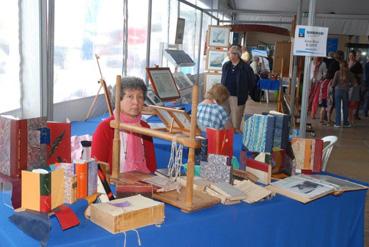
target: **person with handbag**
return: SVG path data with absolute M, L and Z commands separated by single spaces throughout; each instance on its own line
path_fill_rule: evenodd
M 240 127 L 245 107 L 246 102 L 248 98 L 249 93 L 255 91 L 256 86 L 254 73 L 250 66 L 241 59 L 242 52 L 240 47 L 236 45 L 232 45 L 229 50 L 229 55 L 230 61 L 223 64 L 222 70 L 222 74 L 221 83 L 229 90 L 230 96 L 228 100 L 227 109 L 230 113 L 233 126 L 236 130 L 240 130 Z

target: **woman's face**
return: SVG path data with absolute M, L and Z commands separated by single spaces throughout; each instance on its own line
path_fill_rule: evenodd
M 123 113 L 133 118 L 136 117 L 141 114 L 144 104 L 144 94 L 142 90 L 140 89 L 126 89 L 123 98 L 120 103 L 121 111 Z

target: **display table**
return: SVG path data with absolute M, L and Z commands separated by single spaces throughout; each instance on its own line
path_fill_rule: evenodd
M 280 82 L 279 80 L 265 79 L 260 79 L 259 81 L 259 85 L 260 89 L 264 91 L 266 96 L 266 100 L 268 104 L 269 102 L 269 91 L 278 91 L 280 87 Z
M 96 246 L 123 246 L 125 237 L 127 247 L 138 246 L 138 235 L 139 235 L 143 247 L 174 246 L 278 246 L 286 247 L 305 246 L 343 246 L 355 246 L 362 247 L 364 243 L 364 215 L 366 190 L 351 192 L 347 192 L 339 196 L 330 195 L 312 202 L 305 205 L 301 203 L 282 196 L 277 195 L 271 199 L 251 205 L 244 203 L 231 206 L 217 205 L 211 208 L 187 214 L 169 205 L 165 205 L 165 221 L 160 227 L 150 226 L 138 229 L 138 234 L 132 230 L 126 233 L 126 238 L 123 233 L 114 235 L 85 219 L 83 215 L 84 201 L 79 202 L 73 205 L 74 211 L 78 214 L 81 224 L 77 227 L 62 232 L 56 218 L 51 218 L 52 227 L 48 246 Z M 38 242 L 27 236 L 7 219 L 14 212 L 4 204 L 9 204 L 10 198 L 9 193 L 1 192 L 0 197 L 0 233 L 1 239 L 0 246 L 40 246 Z M 169 160 L 170 143 L 159 140 L 154 140 L 157 160 L 160 167 L 166 167 L 165 160 Z M 72 128 L 72 135 L 91 134 L 99 121 L 94 124 L 91 122 L 73 123 Z M 241 145 L 239 139 L 235 139 L 235 148 Z

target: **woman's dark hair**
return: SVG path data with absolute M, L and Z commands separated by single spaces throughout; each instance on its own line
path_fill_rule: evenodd
M 146 99 L 147 88 L 144 81 L 141 78 L 128 76 L 122 78 L 120 93 L 120 100 L 122 100 L 125 94 L 126 90 L 132 89 L 137 90 L 142 90 L 144 96 Z M 115 97 L 116 85 L 114 85 L 112 92 L 112 99 L 113 107 L 115 104 Z

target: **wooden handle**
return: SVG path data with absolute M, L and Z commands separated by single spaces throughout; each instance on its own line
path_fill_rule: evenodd
M 194 173 L 195 153 L 195 149 L 194 147 L 190 147 L 189 149 L 188 164 L 187 170 L 186 193 L 185 201 L 186 205 L 191 206 L 192 206 L 193 198 L 193 185 Z M 198 84 L 199 83 L 195 82 L 193 87 L 192 94 L 191 122 L 190 137 L 189 135 L 190 140 L 194 140 L 195 142 L 195 137 L 197 126 L 197 116 L 198 94 Z
M 115 118 L 114 123 L 115 121 L 114 132 L 113 146 L 112 169 L 112 176 L 110 176 L 114 179 L 118 179 L 120 170 L 120 132 L 119 128 L 120 122 L 120 98 L 121 80 L 121 76 L 118 75 L 116 78 L 116 86 L 115 97 L 116 101 L 115 102 Z

